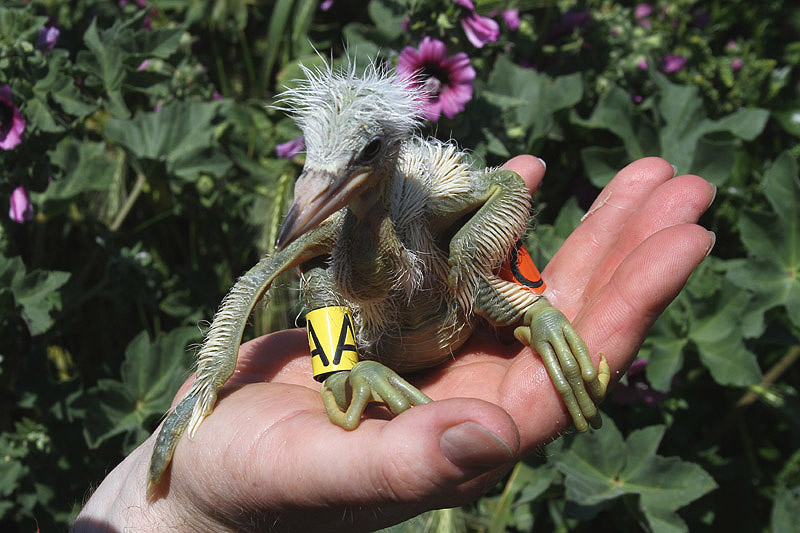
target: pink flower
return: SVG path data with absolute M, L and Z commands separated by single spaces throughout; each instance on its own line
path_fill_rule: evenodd
M 330 10 L 334 3 L 334 0 L 325 0 L 321 3 L 320 8 L 322 11 L 326 11 Z
M 148 59 L 144 59 L 139 65 L 136 70 L 139 71 L 143 71 L 147 69 L 149 64 L 149 60 Z
M 302 152 L 305 148 L 304 136 L 299 136 L 299 137 L 284 143 L 276 145 L 275 149 L 277 156 L 281 158 L 290 159 Z
M 30 201 L 29 191 L 24 186 L 19 186 L 13 190 L 10 199 L 9 217 L 14 221 L 18 223 L 23 223 L 32 219 L 33 217 L 33 207 Z
M 638 62 L 637 61 L 637 66 L 642 70 L 648 70 L 649 65 L 647 61 L 648 60 L 643 59 Z
M 662 61 L 661 67 L 663 72 L 668 73 L 676 72 L 682 70 L 685 66 L 687 62 L 686 58 L 680 55 L 667 55 Z
M 18 109 L 13 103 L 13 98 L 11 89 L 9 85 L 0 86 L 0 149 L 6 150 L 10 150 L 19 145 L 22 140 L 22 136 L 26 123 L 20 114 Z
M 429 37 L 424 37 L 418 49 L 408 46 L 403 49 L 399 56 L 397 68 L 398 73 L 411 79 L 411 83 L 426 90 L 428 100 L 423 105 L 423 116 L 429 120 L 437 121 L 442 113 L 450 119 L 463 110 L 466 104 L 473 98 L 473 83 L 476 73 L 470 62 L 469 58 L 463 51 L 447 58 L 445 43 Z
M 742 60 L 740 58 L 736 58 L 732 60 L 732 64 L 731 65 L 733 70 L 736 71 L 740 70 L 742 68 L 743 64 Z
M 36 44 L 36 47 L 40 50 L 44 51 L 51 50 L 55 47 L 60 33 L 60 31 L 53 23 L 49 22 L 40 28 Z
M 502 12 L 502 16 L 505 23 L 509 30 L 514 31 L 518 29 L 520 25 L 519 10 L 517 9 L 511 9 L 509 10 L 505 10 Z
M 468 39 L 475 47 L 480 48 L 489 42 L 494 42 L 498 40 L 499 36 L 499 24 L 491 18 L 481 16 L 473 11 L 470 15 L 461 19 L 461 25 Z
M 651 15 L 652 11 L 652 7 L 646 3 L 639 3 L 635 8 L 634 14 L 636 19 L 639 20 L 643 19 Z

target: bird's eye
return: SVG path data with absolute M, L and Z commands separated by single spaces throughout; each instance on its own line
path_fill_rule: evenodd
M 381 149 L 382 145 L 382 139 L 378 137 L 373 137 L 368 143 L 361 151 L 358 156 L 358 161 L 362 163 L 367 163 L 373 160 L 379 153 Z

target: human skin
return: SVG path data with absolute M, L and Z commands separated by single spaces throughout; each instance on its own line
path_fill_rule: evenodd
M 106 477 L 80 513 L 72 531 L 170 530 L 175 531 L 366 531 L 379 529 L 430 509 L 462 505 L 488 491 L 514 463 L 564 431 L 572 422 L 540 359 L 528 348 L 487 328 L 477 331 L 452 361 L 409 379 L 435 401 L 393 417 L 381 408 L 371 408 L 359 427 L 349 432 L 331 424 L 321 403 L 318 384 L 311 376 L 306 331 L 293 329 L 260 337 L 242 345 L 235 373 L 223 390 L 212 414 L 203 422 L 193 439 L 182 437 L 165 478 L 149 499 L 146 492 L 147 468 L 155 437 L 151 436 Z M 644 158 L 625 167 L 600 194 L 586 216 L 543 271 L 549 301 L 569 318 L 592 352 L 595 365 L 604 354 L 615 382 L 632 362 L 650 326 L 714 245 L 714 236 L 695 223 L 713 200 L 715 187 L 698 176 L 673 176 L 673 167 L 660 158 Z M 532 191 L 538 187 L 546 170 L 538 158 L 519 155 L 504 166 L 521 174 Z M 177 393 L 178 400 L 190 385 L 192 377 Z

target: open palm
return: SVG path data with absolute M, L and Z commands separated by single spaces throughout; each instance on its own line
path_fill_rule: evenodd
M 312 379 L 305 331 L 292 330 L 261 337 L 242 346 L 235 374 L 223 390 L 215 410 L 200 427 L 194 439 L 183 438 L 176 449 L 171 468 L 151 501 L 144 497 L 147 463 L 154 442 L 151 436 L 103 482 L 122 487 L 118 501 L 127 501 L 135 520 L 201 531 L 261 529 L 346 531 L 373 530 L 433 508 L 460 505 L 487 491 L 512 464 L 566 428 L 570 419 L 539 358 L 531 350 L 488 329 L 476 333 L 453 361 L 409 379 L 436 402 L 412 408 L 395 418 L 374 407 L 356 431 L 348 432 L 330 423 L 319 396 L 319 384 Z M 603 190 L 585 218 L 544 270 L 550 302 L 570 318 L 597 360 L 604 353 L 612 369 L 612 382 L 629 366 L 654 319 L 676 295 L 713 244 L 713 236 L 695 223 L 713 199 L 714 187 L 697 176 L 673 177 L 673 168 L 662 159 L 648 158 L 629 165 Z M 540 183 L 545 169 L 535 157 L 519 156 L 505 166 L 521 174 L 533 191 Z M 91 517 L 91 500 L 82 516 Z M 132 507 L 130 501 L 146 502 Z

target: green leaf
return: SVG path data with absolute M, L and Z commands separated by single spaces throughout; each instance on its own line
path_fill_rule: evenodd
M 61 307 L 61 296 L 58 291 L 70 278 L 69 272 L 35 270 L 23 275 L 24 265 L 19 257 L 5 261 L 0 279 L 8 280 L 17 305 L 22 307 L 21 314 L 32 336 L 38 335 L 48 330 L 53 324 L 51 312 Z
M 0 42 L 11 48 L 17 43 L 23 41 L 36 42 L 39 29 L 47 22 L 47 17 L 41 16 L 34 16 L 32 9 L 24 9 L 0 7 Z
M 22 314 L 32 335 L 38 335 L 49 329 L 53 322 L 50 314 L 53 309 L 61 309 L 61 296 L 56 291 L 67 282 L 71 275 L 69 272 L 52 271 L 48 272 L 36 270 L 27 275 L 20 286 L 13 289 L 17 303 L 23 307 Z
M 115 168 L 114 162 L 110 160 L 105 144 L 101 142 L 79 141 L 69 137 L 60 142 L 54 150 L 48 153 L 52 162 L 63 169 L 63 175 L 49 184 L 42 198 L 48 200 L 58 200 L 69 199 L 88 191 L 104 191 L 109 187 L 112 181 Z
M 796 100 L 784 109 L 773 111 L 773 115 L 781 126 L 787 133 L 800 138 L 800 100 Z
M 167 59 L 177 50 L 184 32 L 184 28 L 168 28 L 150 31 L 137 31 L 130 36 L 120 40 L 121 46 L 127 53 L 140 59 L 156 57 L 155 58 Z
M 166 161 L 168 171 L 193 179 L 202 171 L 217 175 L 225 172 L 230 164 L 220 152 L 201 157 L 201 152 L 214 147 L 214 125 L 219 115 L 228 105 L 222 102 L 211 102 L 207 103 L 183 101 L 168 104 L 158 112 L 141 112 L 131 119 L 110 118 L 106 123 L 106 133 L 109 139 L 122 145 L 137 158 L 155 161 L 160 160 Z M 201 158 L 201 162 L 194 161 L 194 158 Z M 197 166 L 207 165 L 201 169 Z
M 112 35 L 119 30 L 119 22 L 115 24 L 113 28 L 104 31 L 102 37 L 97 28 L 97 20 L 95 17 L 82 37 L 89 52 L 82 52 L 87 60 L 90 56 L 95 61 L 89 62 L 94 66 L 93 70 L 108 91 L 114 91 L 120 89 L 125 73 L 124 61 L 125 57 L 124 52 Z
M 530 130 L 529 142 L 542 138 L 551 130 L 554 124 L 553 113 L 559 110 L 571 107 L 579 101 L 583 94 L 583 85 L 581 76 L 577 73 L 556 78 L 514 65 L 507 56 L 501 55 L 497 61 L 489 77 L 484 97 L 490 102 L 498 106 L 511 116 L 513 124 Z
M 696 344 L 702 362 L 710 371 L 716 382 L 726 385 L 746 386 L 759 382 L 763 377 L 754 354 L 744 346 L 741 329 L 742 309 L 747 307 L 749 298 L 743 295 L 728 281 L 724 280 L 720 290 L 712 297 L 694 301 L 692 305 L 696 312 L 696 317 L 690 324 L 689 338 Z
M 605 187 L 622 167 L 625 163 L 629 162 L 629 157 L 628 152 L 624 147 L 612 148 L 608 148 L 597 146 L 593 146 L 581 149 L 581 159 L 590 182 L 596 187 L 601 188 Z
M 67 74 L 71 66 L 67 50 L 54 50 L 49 57 L 47 75 L 37 81 L 33 88 L 37 98 L 49 108 L 48 98 L 52 97 L 63 109 L 67 114 L 82 117 L 92 112 L 98 107 L 96 103 L 85 97 L 75 85 L 73 77 Z
M 716 487 L 716 483 L 700 466 L 672 457 L 662 457 L 655 453 L 664 435 L 665 426 L 653 426 L 631 432 L 626 442 L 611 420 L 605 419 L 603 429 L 575 437 L 550 459 L 564 475 L 568 498 L 583 506 L 593 506 L 626 494 L 639 495 L 639 506 L 654 532 L 674 531 L 687 531 L 686 526 L 675 511 L 702 496 Z
M 744 211 L 740 218 L 740 231 L 742 240 L 749 254 L 755 261 L 737 263 L 729 272 L 729 278 L 739 285 L 749 289 L 761 297 L 764 311 L 779 304 L 787 307 L 789 319 L 800 328 L 800 183 L 797 176 L 798 163 L 788 152 L 784 152 L 773 164 L 764 176 L 764 191 L 774 212 L 768 213 Z
M 686 339 L 663 335 L 651 334 L 646 339 L 646 345 L 643 351 L 648 362 L 646 373 L 647 380 L 656 391 L 666 392 L 671 389 L 672 377 L 683 367 L 683 352 L 687 343 Z
M 630 159 L 637 159 L 647 155 L 639 140 L 639 137 L 635 131 L 633 105 L 629 94 L 617 86 L 612 86 L 606 93 L 602 95 L 589 118 L 584 120 L 577 116 L 574 112 L 570 120 L 575 124 L 590 128 L 606 129 L 612 132 L 623 141 L 625 148 Z
M 123 433 L 133 433 L 144 436 L 149 432 L 148 422 L 161 416 L 167 411 L 174 394 L 187 375 L 187 369 L 190 363 L 190 354 L 186 347 L 189 343 L 199 340 L 199 331 L 193 327 L 185 327 L 174 330 L 152 342 L 144 330 L 129 343 L 125 351 L 125 359 L 121 368 L 121 381 L 106 379 L 99 380 L 97 386 L 87 392 L 88 399 L 96 408 L 87 411 L 87 420 L 84 433 L 87 442 L 91 448 L 95 448 L 110 437 Z

